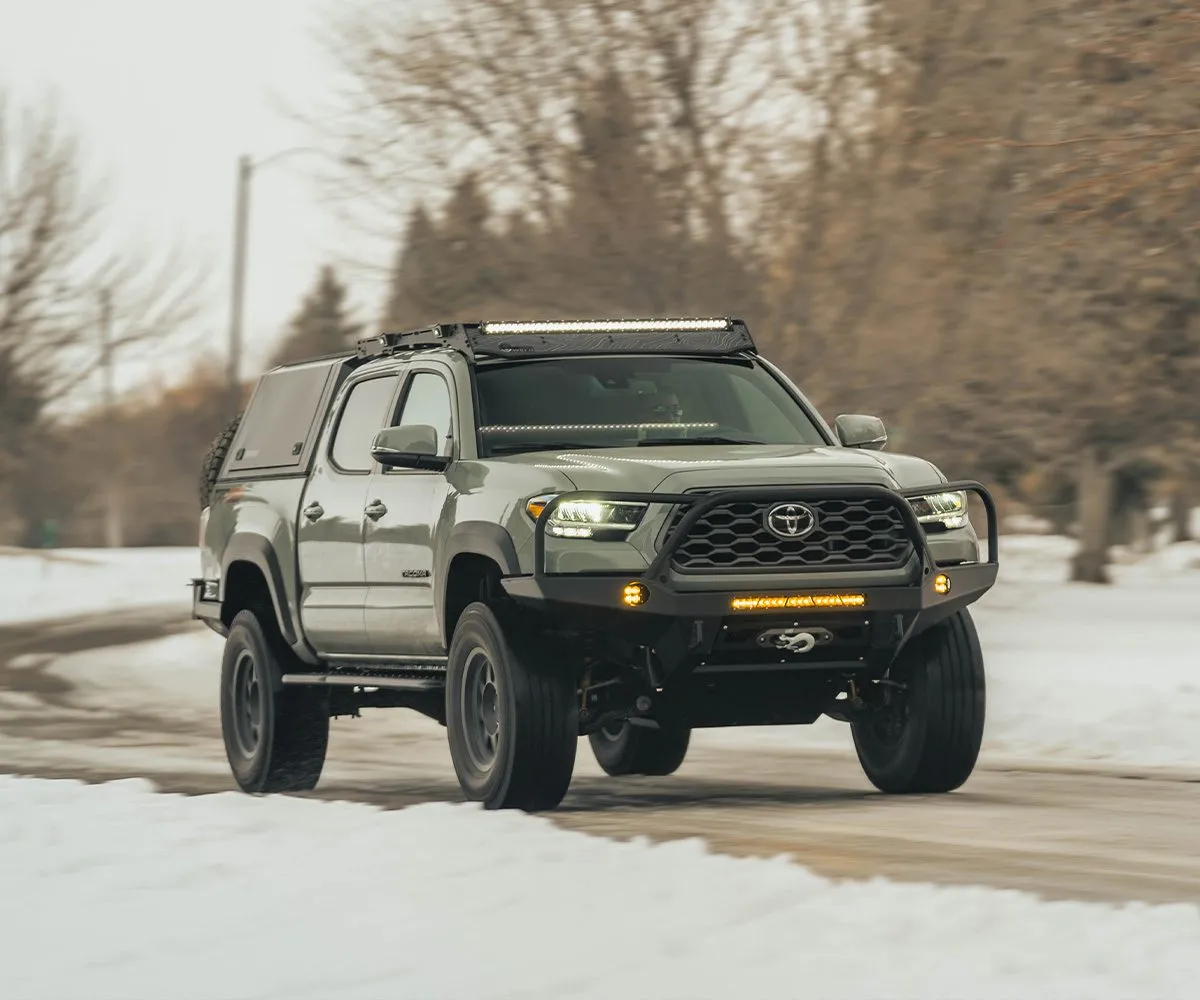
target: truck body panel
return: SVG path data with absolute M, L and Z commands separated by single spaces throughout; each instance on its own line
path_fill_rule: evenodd
M 310 663 L 329 657 L 445 656 L 450 638 L 446 631 L 447 587 L 454 560 L 469 556 L 489 561 L 503 578 L 538 574 L 643 574 L 659 554 L 678 505 L 652 502 L 638 525 L 619 541 L 544 538 L 541 566 L 535 565 L 535 520 L 525 508 L 530 499 L 576 491 L 688 494 L 721 490 L 855 484 L 899 490 L 940 487 L 947 479 L 933 464 L 916 457 L 835 445 L 834 433 L 797 386 L 767 362 L 760 362 L 804 411 L 826 444 L 673 444 L 630 447 L 551 448 L 480 459 L 479 406 L 472 365 L 457 350 L 436 348 L 415 354 L 366 359 L 340 356 L 277 370 L 262 377 L 203 519 L 202 556 L 207 574 L 220 568 L 222 602 L 230 565 L 241 560 L 255 566 L 266 580 L 286 641 Z M 445 387 L 450 461 L 446 470 L 389 469 L 362 457 L 366 437 L 356 444 L 359 468 L 339 467 L 335 444 L 342 421 L 359 419 L 350 400 L 357 387 L 378 413 L 377 429 L 399 420 L 420 375 L 439 378 Z M 667 578 L 691 592 L 823 586 L 829 575 L 811 571 L 692 573 L 669 567 Z M 930 550 L 947 565 L 977 562 L 980 545 L 970 523 L 926 538 Z M 846 587 L 902 583 L 913 575 L 915 555 L 890 568 L 845 568 L 836 577 Z M 294 400 L 294 427 L 285 419 L 289 394 Z M 503 361 L 481 360 L 490 369 Z

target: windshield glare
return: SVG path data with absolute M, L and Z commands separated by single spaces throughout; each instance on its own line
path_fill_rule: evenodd
M 819 445 L 827 443 L 803 409 L 767 370 L 751 360 L 650 357 L 561 358 L 482 365 L 476 369 L 483 451 L 484 456 L 557 448 L 606 448 L 654 445 L 721 444 Z

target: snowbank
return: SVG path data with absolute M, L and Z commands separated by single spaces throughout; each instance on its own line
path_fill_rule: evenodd
M 197 548 L 149 548 L 110 550 L 53 550 L 46 553 L 8 549 L 0 553 L 0 625 L 20 621 L 38 620 L 147 604 L 177 604 L 182 611 L 190 608 L 189 580 L 201 571 Z
M 830 881 L 784 861 L 709 856 L 698 842 L 618 843 L 558 830 L 542 819 L 439 803 L 389 813 L 354 804 L 225 795 L 188 798 L 155 794 L 141 781 L 88 787 L 69 782 L 0 777 L 0 949 L 6 995 L 61 1000 L 75 997 L 238 998 L 517 997 L 890 997 L 1191 997 L 1200 973 L 1200 907 L 1050 903 L 1016 892 L 892 883 Z

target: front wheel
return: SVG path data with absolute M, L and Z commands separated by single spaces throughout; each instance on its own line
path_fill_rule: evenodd
M 661 723 L 658 729 L 634 725 L 626 720 L 605 727 L 589 736 L 589 741 L 597 761 L 605 772 L 612 776 L 636 775 L 661 776 L 673 774 L 683 763 L 690 741 L 691 728 L 679 724 Z
M 895 690 L 885 705 L 854 721 L 852 731 L 858 758 L 868 779 L 880 790 L 889 793 L 939 793 L 951 791 L 963 785 L 973 771 L 981 745 L 985 718 L 985 679 L 983 658 L 975 627 L 965 608 L 921 635 L 900 653 L 890 675 L 904 687 Z
M 230 768 L 243 791 L 254 793 L 305 791 L 315 787 L 323 770 L 329 735 L 329 713 L 324 694 L 303 688 L 286 688 L 281 680 L 289 653 L 270 620 L 261 621 L 255 611 L 240 611 L 231 623 L 223 657 L 220 704 L 223 736 Z
M 463 613 L 453 634 L 447 666 L 446 713 L 449 747 L 460 785 L 468 799 L 482 802 L 487 808 L 517 808 L 529 811 L 552 809 L 560 803 L 570 785 L 578 741 L 578 715 L 574 674 L 563 664 L 551 663 L 511 610 L 474 602 Z

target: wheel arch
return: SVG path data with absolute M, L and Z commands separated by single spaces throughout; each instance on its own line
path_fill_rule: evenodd
M 445 646 L 448 650 L 457 619 L 468 604 L 482 596 L 500 596 L 489 590 L 503 577 L 521 574 L 515 545 L 507 530 L 493 522 L 469 521 L 456 525 L 451 532 L 446 545 L 441 549 L 437 575 L 438 586 L 435 592 L 436 610 Z
M 283 597 L 286 593 L 282 567 L 279 557 L 267 538 L 257 534 L 236 534 L 231 539 L 224 554 L 221 585 L 222 619 L 227 627 L 238 612 L 252 606 L 253 598 L 266 592 L 280 632 L 286 642 L 294 647 L 301 641 L 291 609 Z

